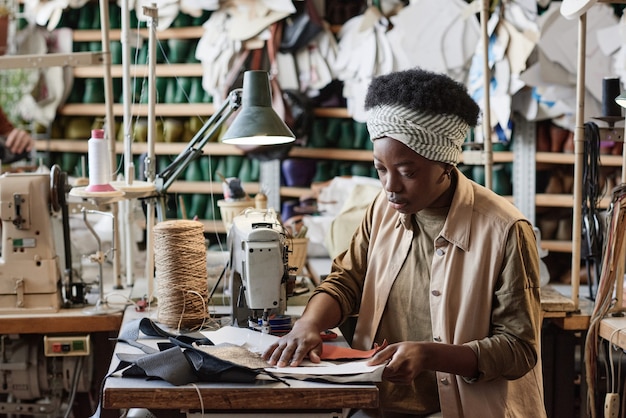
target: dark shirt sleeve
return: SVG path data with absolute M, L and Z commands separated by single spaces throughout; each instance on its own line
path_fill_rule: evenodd
M 539 335 L 541 324 L 541 314 L 539 272 L 539 259 L 532 225 L 520 220 L 511 228 L 507 242 L 505 260 L 496 291 L 492 313 L 492 327 L 491 336 L 480 340 L 467 343 L 477 355 L 479 364 L 479 380 L 487 380 L 500 377 L 511 379 L 520 378 L 536 365 L 539 354 Z

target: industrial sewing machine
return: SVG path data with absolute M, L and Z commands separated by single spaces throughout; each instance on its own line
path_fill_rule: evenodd
M 50 173 L 6 173 L 0 176 L 0 217 L 2 232 L 0 256 L 0 314 L 55 314 L 63 306 L 62 276 L 57 248 L 69 241 L 64 227 L 54 213 L 62 209 L 65 218 L 68 212 L 65 198 L 67 179 L 58 166 L 53 166 Z M 51 335 L 25 334 L 3 334 L 0 328 L 0 410 L 9 415 L 50 417 L 59 415 L 59 411 L 68 409 L 65 398 L 74 399 L 68 393 L 88 392 L 91 388 L 93 361 L 89 335 Z M 75 288 L 69 283 L 64 296 L 69 300 L 77 297 L 69 294 Z
M 289 277 L 287 240 L 283 226 L 272 209 L 260 210 L 251 208 L 234 218 L 228 234 L 228 246 L 230 250 L 230 277 L 229 286 L 231 293 L 232 325 L 253 327 L 266 332 L 270 332 L 269 319 L 271 315 L 283 315 L 286 311 L 287 287 Z
M 2 223 L 2 235 L 0 261 L 0 313 L 45 312 L 57 312 L 62 305 L 61 275 L 53 230 L 51 212 L 60 210 L 60 195 L 66 191 L 59 189 L 59 169 L 53 169 L 50 174 L 30 173 L 6 173 L 0 176 L 0 219 Z

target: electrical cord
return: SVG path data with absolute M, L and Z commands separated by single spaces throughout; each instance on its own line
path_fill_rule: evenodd
M 624 351 L 618 346 L 613 343 L 615 336 L 626 329 L 626 327 L 613 330 L 607 343 L 608 353 L 608 363 L 610 367 L 610 375 L 607 371 L 607 392 L 605 396 L 604 409 L 604 418 L 617 418 L 620 414 L 620 393 L 621 357 Z M 620 350 L 620 354 L 616 372 L 616 366 L 613 354 L 616 350 Z
M 601 275 L 598 282 L 597 295 L 590 318 L 590 322 L 585 341 L 584 358 L 587 387 L 587 408 L 591 418 L 596 418 L 596 395 L 595 390 L 597 375 L 597 361 L 600 342 L 599 333 L 599 327 L 601 322 L 608 314 L 615 303 L 613 296 L 617 279 L 617 263 L 623 263 L 621 257 L 624 241 L 621 237 L 621 233 L 626 229 L 626 184 L 616 187 L 613 191 L 612 201 L 608 211 L 611 216 L 607 225 L 601 272 Z
M 619 388 L 620 384 L 619 377 L 621 373 L 621 365 L 622 364 L 618 363 L 618 368 L 617 379 L 615 372 L 615 364 L 613 356 L 613 352 L 615 351 L 615 347 L 619 348 L 613 341 L 616 335 L 625 330 L 626 328 L 620 328 L 613 331 L 610 336 L 609 341 L 609 354 L 610 376 L 610 382 L 608 382 L 607 387 L 607 391 L 611 393 L 619 393 Z M 619 351 L 623 354 L 623 349 Z M 607 377 L 609 376 L 607 373 Z M 621 353 L 620 356 L 621 359 Z
M 594 282 L 597 285 L 600 275 L 602 243 L 602 228 L 599 219 L 597 206 L 600 198 L 599 187 L 599 178 L 600 156 L 599 152 L 600 142 L 599 126 L 593 122 L 586 122 L 584 126 L 585 137 L 583 154 L 582 205 L 582 230 L 585 245 L 582 249 L 582 255 L 585 261 L 588 279 L 589 297 L 591 300 L 595 300 Z M 592 267 L 595 269 L 592 276 Z
M 64 418 L 69 418 L 72 411 L 72 407 L 78 388 L 79 377 L 82 371 L 83 367 L 83 356 L 77 356 L 75 363 L 74 373 L 73 374 L 70 393 L 67 403 L 67 409 L 65 413 Z
M 201 418 L 204 418 L 205 411 L 203 399 L 202 395 L 199 388 L 195 383 L 191 383 L 191 386 L 193 386 L 197 393 L 199 400 L 200 404 Z

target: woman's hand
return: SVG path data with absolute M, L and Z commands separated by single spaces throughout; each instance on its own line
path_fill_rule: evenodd
M 368 365 L 377 365 L 387 363 L 383 373 L 383 379 L 398 384 L 409 384 L 424 370 L 440 371 L 470 378 L 478 377 L 478 360 L 472 349 L 465 345 L 458 345 L 430 342 L 401 342 L 393 344 L 381 349 L 369 360 Z
M 387 363 L 383 373 L 383 379 L 398 384 L 409 384 L 425 369 L 424 362 L 426 360 L 423 348 L 423 344 L 419 342 L 402 342 L 389 345 L 381 349 L 368 361 L 367 365 L 377 365 Z
M 306 357 L 314 363 L 319 363 L 322 350 L 322 339 L 319 331 L 315 325 L 307 322 L 306 320 L 300 319 L 294 323 L 292 330 L 287 334 L 282 337 L 268 348 L 263 355 L 263 358 L 271 364 L 279 367 L 294 366 L 298 366 Z

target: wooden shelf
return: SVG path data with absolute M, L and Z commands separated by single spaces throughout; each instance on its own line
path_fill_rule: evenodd
M 564 241 L 554 240 L 541 240 L 541 248 L 548 251 L 564 253 L 572 253 L 572 242 L 569 240 Z
M 188 117 L 196 115 L 209 116 L 213 114 L 215 110 L 214 105 L 209 103 L 185 103 L 175 104 L 157 103 L 155 106 L 155 113 L 162 117 Z M 106 114 L 105 103 L 69 103 L 59 108 L 56 114 L 67 116 L 86 116 L 101 117 Z M 315 108 L 313 114 L 317 117 L 350 118 L 346 109 L 338 108 Z M 148 104 L 133 104 L 132 107 L 133 116 L 144 117 L 148 115 Z M 123 117 L 123 104 L 117 103 L 113 105 L 113 112 L 114 116 Z
M 175 181 L 167 191 L 171 193 L 192 194 L 196 194 L 200 193 L 205 194 L 214 194 L 222 196 L 223 191 L 221 182 L 193 181 L 182 181 Z M 301 187 L 280 187 L 280 195 L 284 197 L 298 198 L 311 192 L 311 188 Z M 243 183 L 242 187 L 248 194 L 253 195 L 257 194 L 260 190 L 258 183 L 253 182 L 251 183 Z
M 84 140 L 71 140 L 67 139 L 47 140 L 43 140 L 37 141 L 36 145 L 37 151 L 87 153 L 88 151 L 88 137 Z M 210 143 L 205 146 L 205 150 L 207 154 L 216 156 L 237 155 L 243 155 L 243 152 L 234 145 L 219 143 Z M 161 142 L 154 145 L 156 153 L 160 155 L 177 155 L 186 147 L 187 143 L 169 143 Z M 132 144 L 133 154 L 138 155 L 147 152 L 148 148 L 148 144 L 143 142 L 136 142 Z M 117 154 L 122 154 L 124 151 L 124 144 L 116 141 L 115 145 Z
M 159 39 L 198 39 L 204 34 L 204 29 L 201 25 L 194 27 L 190 27 L 170 28 L 163 30 L 157 32 Z M 73 42 L 85 42 L 102 41 L 102 33 L 100 29 L 93 29 L 91 30 L 77 30 L 73 31 Z M 149 38 L 149 32 L 147 28 L 141 29 L 132 29 L 129 37 L 138 36 L 145 39 Z M 109 29 L 109 37 L 111 41 L 121 41 L 121 29 Z
M 357 150 L 343 149 L 323 148 L 293 147 L 288 156 L 295 158 L 307 158 L 324 160 L 325 159 L 333 159 L 345 161 L 365 161 L 372 162 L 372 151 L 368 150 Z
M 573 208 L 574 200 L 573 195 L 569 194 L 536 194 L 535 198 L 536 206 L 543 207 L 552 207 Z M 605 197 L 600 200 L 598 207 L 603 208 L 607 208 L 610 203 L 611 199 L 610 197 Z
M 294 146 L 289 153 L 289 157 L 295 158 L 326 159 L 346 161 L 351 161 L 372 162 L 372 150 L 366 150 L 342 149 L 328 148 L 311 148 Z M 61 152 L 69 152 L 86 153 L 88 149 L 87 139 L 83 140 L 55 139 L 38 141 L 36 145 L 38 151 Z M 236 155 L 245 155 L 237 146 L 220 143 L 210 143 L 205 146 L 204 151 L 207 155 L 217 156 Z M 175 155 L 180 153 L 187 145 L 186 143 L 167 143 L 161 142 L 155 144 L 155 150 L 158 155 Z M 511 162 L 513 158 L 512 152 L 505 151 L 494 153 L 494 162 Z M 147 143 L 135 142 L 132 146 L 134 154 L 141 154 L 147 152 Z M 124 151 L 122 142 L 116 142 L 116 152 L 121 154 Z
M 323 148 L 310 148 L 294 146 L 289 153 L 290 157 L 326 159 L 333 159 L 349 161 L 372 161 L 372 153 L 368 150 L 354 150 Z M 87 153 L 88 151 L 88 137 L 84 140 L 71 140 L 67 139 L 41 140 L 36 143 L 37 151 Z M 239 155 L 244 155 L 243 151 L 233 145 L 213 142 L 206 145 L 203 150 L 207 155 L 216 156 Z M 155 144 L 155 152 L 159 155 L 178 155 L 187 145 L 187 143 L 172 143 L 160 142 Z M 136 142 L 132 143 L 133 153 L 137 155 L 147 152 L 148 144 L 144 142 Z M 120 154 L 124 152 L 124 144 L 121 142 L 115 142 L 116 153 Z
M 199 220 L 204 226 L 204 232 L 207 233 L 225 234 L 227 232 L 222 220 Z
M 536 163 L 551 164 L 574 165 L 575 161 L 575 154 L 571 153 L 536 152 Z M 602 166 L 621 167 L 622 163 L 622 155 L 600 155 L 600 161 Z
M 183 103 L 181 104 L 156 104 L 155 109 L 155 113 L 162 117 L 189 117 L 194 115 L 211 116 L 214 112 L 214 105 L 202 103 L 194 104 Z M 58 110 L 57 114 L 67 116 L 85 116 L 102 117 L 106 114 L 105 103 L 88 104 L 80 103 L 71 103 L 63 106 Z M 148 114 L 148 104 L 132 104 L 133 116 L 146 117 Z M 113 104 L 113 116 L 122 117 L 124 113 L 123 104 Z
M 555 207 L 572 208 L 574 200 L 573 199 L 573 195 L 569 194 L 536 194 L 535 198 L 536 206 L 543 207 Z
M 327 118 L 351 118 L 351 116 L 346 108 L 317 108 L 313 110 L 316 117 Z
M 201 77 L 203 73 L 202 65 L 198 63 L 190 64 L 157 64 L 155 69 L 157 77 Z M 85 66 L 74 68 L 73 73 L 74 77 L 79 78 L 102 78 L 102 66 Z M 145 65 L 134 65 L 130 66 L 130 77 L 148 77 L 148 67 Z M 114 78 L 121 78 L 123 75 L 123 67 L 120 65 L 111 65 L 111 76 Z

